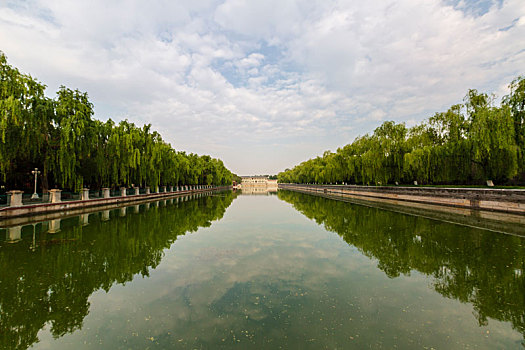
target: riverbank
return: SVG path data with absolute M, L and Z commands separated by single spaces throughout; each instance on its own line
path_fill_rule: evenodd
M 469 188 L 400 187 L 341 185 L 284 184 L 279 182 L 279 188 L 293 190 L 308 193 L 319 193 L 371 201 L 388 201 L 393 204 L 415 206 L 430 205 L 434 207 L 442 206 L 485 211 L 498 213 L 516 214 L 520 216 L 525 216 L 525 190 L 517 189 L 493 189 Z
M 32 216 L 38 221 L 47 220 L 49 214 L 62 213 L 59 215 L 73 215 L 81 212 L 88 208 L 95 208 L 100 211 L 100 207 L 108 207 L 113 208 L 132 203 L 138 203 L 189 195 L 215 191 L 220 191 L 231 188 L 231 186 L 223 186 L 211 187 L 199 186 L 199 188 L 179 190 L 177 191 L 129 195 L 115 197 L 68 201 L 61 201 L 54 203 L 44 203 L 40 204 L 12 206 L 0 208 L 0 226 L 8 226 L 13 223 L 7 221 L 11 219 Z

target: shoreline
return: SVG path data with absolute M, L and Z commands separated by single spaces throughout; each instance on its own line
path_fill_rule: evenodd
M 72 213 L 79 213 L 90 208 L 96 208 L 96 212 L 102 207 L 107 207 L 116 208 L 134 203 L 139 203 L 159 200 L 191 195 L 201 193 L 220 191 L 231 188 L 231 186 L 219 186 L 217 187 L 168 192 L 153 193 L 105 198 L 99 198 L 83 200 L 63 201 L 56 203 L 49 203 L 33 204 L 0 208 L 0 226 L 4 227 L 14 225 L 6 223 L 9 219 L 29 217 L 42 218 L 46 219 L 47 214 L 59 213 L 59 216 L 66 215 L 72 215 Z

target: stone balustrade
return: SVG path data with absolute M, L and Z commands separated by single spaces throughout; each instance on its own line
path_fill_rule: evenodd
M 218 188 L 222 188 L 225 186 L 201 185 L 180 185 L 175 186 L 156 186 L 153 193 L 150 187 L 146 185 L 144 194 L 140 195 L 140 187 L 133 187 L 134 192 L 133 196 L 127 196 L 127 187 L 121 187 L 119 195 L 116 197 L 128 197 L 148 195 L 154 195 L 181 192 L 185 192 L 204 191 Z M 12 190 L 7 192 L 8 198 L 8 207 L 19 207 L 24 206 L 22 198 L 23 198 L 23 191 L 17 190 Z M 87 201 L 99 199 L 107 199 L 114 198 L 111 194 L 110 188 L 101 188 L 101 198 L 90 198 L 89 192 L 89 188 L 83 188 L 80 192 L 80 201 Z M 62 201 L 61 194 L 62 190 L 58 189 L 51 189 L 49 192 L 49 201 L 45 203 L 61 203 Z M 45 202 L 35 203 L 34 202 L 29 205 L 36 205 Z

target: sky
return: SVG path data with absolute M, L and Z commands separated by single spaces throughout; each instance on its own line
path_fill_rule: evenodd
M 47 94 L 53 98 L 61 85 L 87 92 L 95 108 L 95 119 L 128 120 L 138 125 L 150 123 L 174 149 L 219 157 L 231 171 L 240 175 L 275 174 L 301 162 L 352 142 L 357 136 L 370 133 L 384 121 L 391 120 L 413 126 L 461 101 L 469 89 L 474 88 L 501 97 L 508 93 L 508 85 L 514 78 L 525 74 L 525 0 L 263 0 L 180 0 L 176 1 L 112 0 L 69 1 L 49 0 L 0 0 L 0 47 L 11 64 L 47 85 Z

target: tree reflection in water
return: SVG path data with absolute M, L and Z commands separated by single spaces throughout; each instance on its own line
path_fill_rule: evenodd
M 525 335 L 525 254 L 525 238 L 495 233 L 488 231 L 431 220 L 420 217 L 400 214 L 376 208 L 362 206 L 306 194 L 288 191 L 279 191 L 278 195 L 280 199 L 292 204 L 294 208 L 326 229 L 338 234 L 349 244 L 354 246 L 367 256 L 378 260 L 378 266 L 389 278 L 396 278 L 402 274 L 409 275 L 414 270 L 433 277 L 433 288 L 443 296 L 472 304 L 480 325 L 486 325 L 488 318 L 511 322 L 513 328 Z
M 124 211 L 118 210 L 111 212 L 111 220 L 106 221 L 107 212 L 91 214 L 87 226 L 85 216 L 62 220 L 60 232 L 50 235 L 46 223 L 36 225 L 37 248 L 29 237 L 33 231 L 33 224 L 22 229 L 22 236 L 27 238 L 15 244 L 0 241 L 0 349 L 26 349 L 38 341 L 38 332 L 48 323 L 51 333 L 56 338 L 81 328 L 84 318 L 88 315 L 90 306 L 88 299 L 92 293 L 100 289 L 107 291 L 115 284 L 124 284 L 130 281 L 138 274 L 145 276 L 160 263 L 164 252 L 179 236 L 211 225 L 211 221 L 220 219 L 237 194 L 227 191 L 219 195 L 200 198 L 186 201 L 175 199 L 171 202 L 142 205 L 138 213 L 136 205 Z

